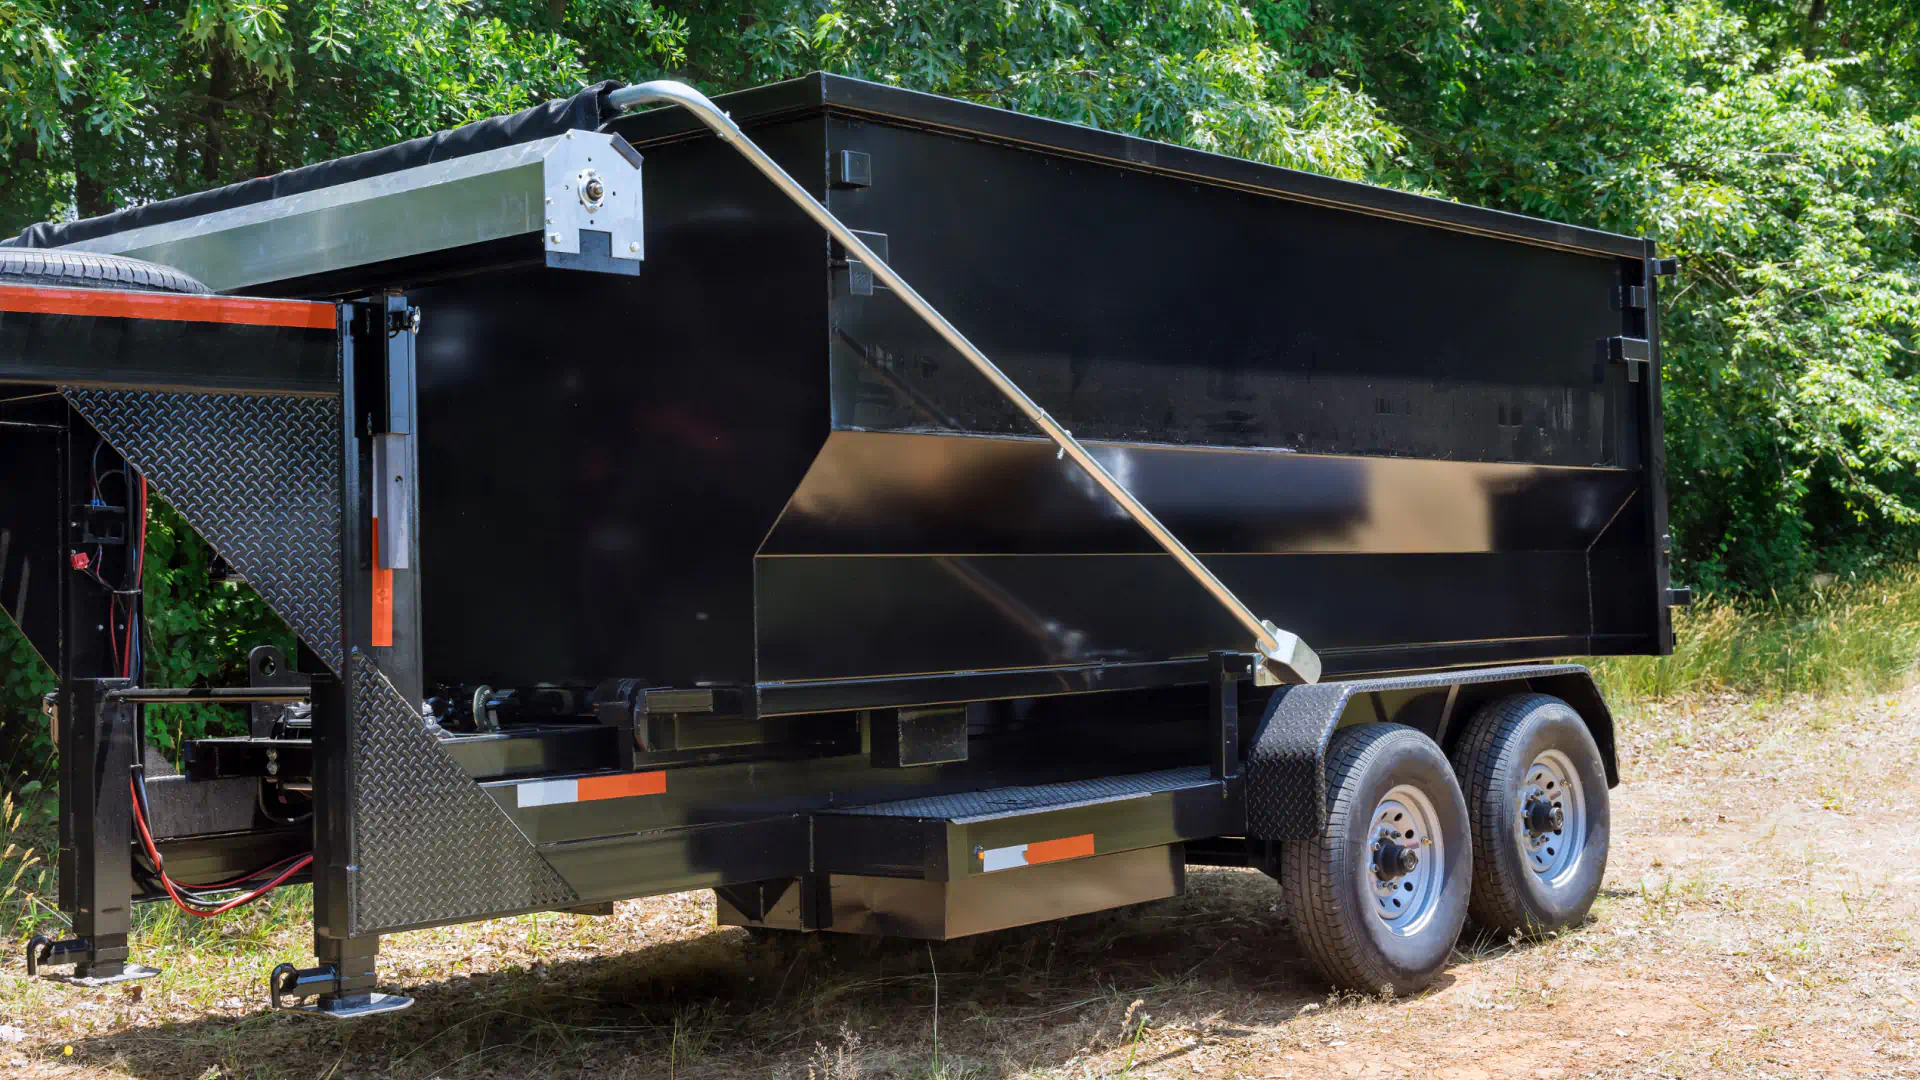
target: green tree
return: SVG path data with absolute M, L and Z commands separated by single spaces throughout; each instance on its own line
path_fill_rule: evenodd
M 1716 588 L 1795 588 L 1815 570 L 1847 570 L 1913 551 L 1920 536 L 1920 265 L 1913 234 L 1920 217 L 1920 11 L 1883 0 L 1264 0 L 949 0 L 739 0 L 719 5 L 670 0 L 199 0 L 0 0 L 0 229 L 136 204 L 374 147 L 560 95 L 594 79 L 675 74 L 718 92 L 820 68 L 1280 164 L 1655 238 L 1685 266 L 1666 298 L 1668 432 L 1675 528 L 1687 577 Z M 192 538 L 180 533 L 151 606 L 149 632 L 186 656 L 172 680 L 229 666 L 266 626 L 258 606 L 207 582 Z M 22 650 L 0 627 L 0 679 L 21 704 L 41 679 L 6 659 Z
M 1333 57 L 1270 30 L 1307 20 L 1308 3 L 1262 4 L 1257 12 L 1231 0 L 1094 0 L 1082 3 L 961 3 L 903 0 L 749 0 L 739 6 L 687 6 L 681 15 L 689 29 L 687 72 L 712 87 L 731 88 L 828 70 L 1020 111 L 1351 179 L 1401 178 L 1401 137 L 1362 90 L 1332 75 Z
M 278 0 L 163 0 L 148 4 L 69 0 L 0 0 L 0 152 L 0 210 L 9 222 L 88 215 L 350 154 L 571 93 L 593 78 L 677 62 L 685 28 L 645 0 L 328 0 L 294 5 Z
M 1360 42 L 1368 84 L 1449 193 L 1465 200 L 1652 237 L 1684 263 L 1680 284 L 1668 293 L 1665 345 L 1673 521 L 1690 574 L 1709 587 L 1795 588 L 1817 569 L 1849 569 L 1913 547 L 1920 513 L 1920 410 L 1913 336 L 1920 309 L 1913 230 L 1919 208 L 1913 122 L 1896 108 L 1914 86 L 1908 54 L 1895 49 L 1876 60 L 1823 54 L 1789 13 L 1773 10 L 1761 27 L 1711 0 L 1479 0 L 1408 0 L 1347 8 L 1332 22 Z M 1912 19 L 1873 16 L 1864 4 L 1848 12 L 1912 48 Z

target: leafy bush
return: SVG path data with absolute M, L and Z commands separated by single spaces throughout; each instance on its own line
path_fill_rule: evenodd
M 239 582 L 213 579 L 214 552 L 168 504 L 156 498 L 151 503 L 143 586 L 146 600 L 143 628 L 145 646 L 143 682 L 152 686 L 243 685 L 247 682 L 247 653 L 256 645 L 273 644 L 292 654 L 293 636 L 250 588 Z M 9 619 L 0 618 L 0 720 L 28 716 L 38 708 L 40 696 L 54 688 L 54 676 Z M 183 742 L 211 735 L 243 733 L 245 716 L 238 710 L 212 706 L 147 706 L 144 711 L 147 743 L 171 757 Z M 0 788 L 44 777 L 54 751 L 44 724 L 15 722 L 3 726 L 13 744 L 0 747 L 0 760 L 12 761 L 11 776 L 0 776 Z

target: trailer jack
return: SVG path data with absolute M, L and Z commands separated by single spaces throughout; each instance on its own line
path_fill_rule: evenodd
M 117 948 L 121 958 L 110 959 L 100 954 L 113 950 L 96 949 L 91 938 L 78 938 L 54 941 L 38 934 L 29 940 L 25 949 L 27 974 L 30 979 L 45 974 L 49 978 L 85 987 L 99 987 L 152 977 L 159 974 L 158 969 L 124 962 L 125 950 L 124 943 Z M 41 971 L 49 964 L 56 965 L 74 964 L 75 969 L 72 975 L 61 976 Z

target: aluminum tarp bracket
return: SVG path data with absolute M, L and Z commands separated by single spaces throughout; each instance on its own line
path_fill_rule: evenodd
M 309 280 L 374 263 L 427 258 L 451 250 L 496 243 L 538 243 L 549 266 L 636 275 L 644 255 L 640 155 L 619 135 L 588 131 L 571 132 L 174 221 L 114 233 L 70 245 L 71 249 L 129 256 L 173 266 L 222 293 L 271 282 Z

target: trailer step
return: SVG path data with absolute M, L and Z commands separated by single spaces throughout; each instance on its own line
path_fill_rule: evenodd
M 1211 777 L 1206 766 L 1195 766 L 1137 774 L 923 797 L 815 812 L 813 821 L 816 872 L 947 881 L 1034 865 L 1167 845 L 1228 832 L 1232 807 L 1224 782 Z
M 1037 785 L 999 788 L 937 796 L 922 797 L 832 810 L 828 814 L 941 819 L 963 824 L 1009 816 L 1138 798 L 1160 792 L 1213 784 L 1205 765 L 1152 772 Z

